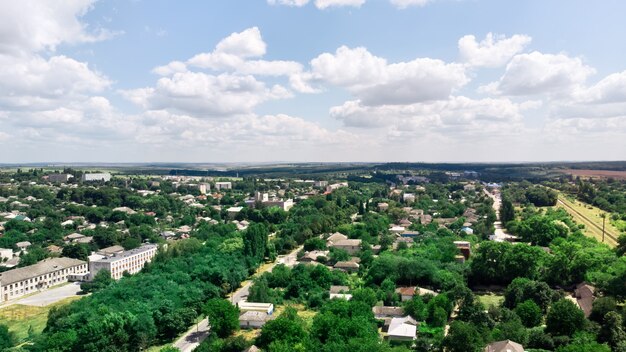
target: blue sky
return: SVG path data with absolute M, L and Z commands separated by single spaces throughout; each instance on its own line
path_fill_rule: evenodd
M 497 161 L 614 160 L 626 157 L 626 46 L 625 2 L 616 0 L 593 3 L 578 1 L 430 0 L 245 0 L 214 1 L 116 0 L 105 1 L 73 0 L 61 4 L 40 0 L 0 3 L 0 101 L 0 162 L 71 161 L 133 162 L 173 161 L 198 162 L 261 161 Z

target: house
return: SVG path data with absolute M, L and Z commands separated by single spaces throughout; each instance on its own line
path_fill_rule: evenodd
M 174 232 L 170 231 L 164 231 L 160 233 L 160 236 L 164 239 L 171 239 L 177 236 L 176 235 Z
M 118 207 L 111 210 L 114 212 L 122 212 L 127 214 L 130 215 L 136 214 L 136 211 L 128 207 Z
M 16 245 L 20 251 L 24 252 L 28 249 L 27 248 L 31 246 L 31 243 L 28 241 L 24 241 L 16 243 Z
M 413 245 L 414 241 L 412 237 L 399 237 L 398 239 L 397 237 L 392 246 L 393 250 L 397 250 L 400 244 L 402 243 L 406 244 L 407 247 L 409 247 Z
M 509 340 L 500 341 L 494 342 L 490 344 L 485 347 L 484 352 L 524 352 L 524 347 L 518 343 Z
M 271 303 L 261 303 L 242 301 L 237 303 L 237 307 L 238 306 L 240 311 L 243 312 L 251 311 L 262 312 L 266 313 L 268 315 L 272 315 L 274 310 L 274 305 Z
M 234 219 L 241 211 L 244 208 L 242 207 L 231 207 L 227 209 L 227 214 L 230 219 Z
M 467 261 L 471 255 L 471 243 L 467 241 L 454 241 L 453 243 L 465 258 Z
M 62 248 L 58 246 L 54 245 L 50 245 L 45 248 L 49 251 L 48 252 L 56 254 L 61 254 L 62 252 Z
M 68 281 L 71 275 L 81 275 L 87 273 L 87 263 L 83 261 L 71 258 L 48 258 L 36 264 L 7 271 L 0 274 L 0 302 L 21 297 L 25 295 L 43 290 L 49 287 L 57 285 Z
M 240 328 L 245 329 L 258 329 L 262 327 L 272 317 L 265 312 L 253 311 L 246 311 L 239 316 L 239 322 Z
M 348 286 L 331 286 L 329 291 L 329 295 L 330 299 L 334 299 L 335 298 L 349 300 L 352 298 L 352 295 L 348 293 L 350 290 Z
M 381 319 L 398 317 L 402 317 L 404 314 L 404 310 L 402 307 L 388 306 L 376 306 L 372 308 L 372 311 L 376 319 Z
M 377 206 L 378 210 L 382 212 L 388 210 L 389 206 L 389 204 L 385 202 L 380 202 L 382 203 L 378 203 Z
M 248 348 L 242 351 L 243 352 L 261 352 L 261 350 L 257 347 L 254 345 L 253 345 Z
M 328 237 L 327 240 L 327 245 L 331 246 L 333 244 L 339 241 L 343 240 L 347 240 L 348 238 L 347 236 L 342 234 L 338 232 L 336 232 Z
M 327 258 L 329 255 L 329 251 L 323 251 L 315 250 L 313 251 L 307 252 L 299 261 L 304 263 L 308 263 L 317 262 L 317 261 L 319 257 L 323 257 Z
M 414 287 L 400 287 L 396 289 L 396 293 L 398 293 L 401 297 L 401 301 L 406 301 L 411 300 L 417 293 L 419 296 L 419 290 L 417 287 L 413 286 Z
M 595 287 L 585 283 L 581 283 L 576 286 L 574 296 L 579 307 L 584 313 L 587 318 L 590 316 L 592 309 L 593 303 L 595 300 Z
M 93 237 L 91 236 L 85 236 L 83 237 L 78 239 L 73 242 L 78 243 L 86 244 L 91 243 L 93 241 Z
M 404 193 L 403 196 L 403 201 L 408 204 L 415 202 L 416 198 L 415 194 L 411 193 Z
M 414 319 L 410 316 L 405 316 L 407 317 L 392 318 L 387 332 L 387 337 L 389 340 L 400 341 L 411 341 L 415 339 L 417 335 L 417 327 L 419 323 Z
M 11 249 L 4 248 L 0 248 L 0 260 L 4 260 L 4 259 L 8 260 L 12 258 L 13 258 L 13 250 Z
M 388 230 L 393 234 L 398 235 L 406 231 L 405 227 L 398 225 L 394 225 Z
M 461 228 L 461 230 L 459 230 L 467 235 L 472 235 L 474 232 L 472 228 L 466 226 L 466 227 Z
M 67 235 L 63 238 L 66 243 L 72 243 L 77 241 L 77 240 L 82 238 L 86 236 L 83 235 L 78 233 L 73 233 L 68 235 Z
M 84 174 L 83 174 L 81 179 L 83 183 L 84 182 L 102 181 L 106 182 L 110 181 L 111 177 L 111 173 L 94 173 L 88 174 L 90 173 L 86 173 Z
M 339 261 L 332 267 L 335 269 L 341 270 L 347 272 L 357 272 L 359 269 L 360 265 L 357 263 L 353 261 Z
M 331 245 L 331 247 L 344 250 L 350 254 L 353 254 L 357 252 L 361 249 L 362 240 L 360 239 L 343 239 L 345 240 L 341 240 L 337 241 Z

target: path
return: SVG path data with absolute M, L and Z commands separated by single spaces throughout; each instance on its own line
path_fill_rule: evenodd
M 26 296 L 27 297 L 20 298 L 6 302 L 1 306 L 4 307 L 16 304 L 41 307 L 47 306 L 67 298 L 79 296 L 80 290 L 80 283 L 76 282 L 69 283 L 59 286 Z
M 203 341 L 208 337 L 210 328 L 207 317 L 192 327 L 189 331 L 182 336 L 174 343 L 173 347 L 177 348 L 182 352 L 188 352 L 192 351 Z M 294 266 L 297 262 L 297 253 L 304 247 L 300 246 L 285 256 L 279 256 L 273 264 L 261 270 L 255 274 L 255 276 L 264 272 L 271 272 L 274 267 L 278 264 L 284 264 L 288 266 Z M 247 280 L 243 286 L 230 295 L 229 299 L 234 305 L 248 298 L 250 288 L 253 283 L 253 280 Z
M 493 201 L 493 208 L 496 213 L 497 219 L 494 223 L 495 230 L 494 234 L 489 238 L 492 240 L 498 242 L 502 242 L 511 240 L 516 238 L 515 237 L 505 232 L 500 219 L 501 195 L 499 192 L 494 192 L 493 194 L 484 189 L 485 194 L 487 194 Z

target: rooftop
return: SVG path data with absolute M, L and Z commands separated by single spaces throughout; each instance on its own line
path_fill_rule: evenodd
M 17 282 L 33 278 L 60 270 L 87 263 L 77 259 L 61 257 L 62 258 L 52 258 L 44 260 L 36 264 L 20 268 L 7 271 L 0 274 L 0 285 L 5 286 Z
M 94 261 L 95 262 L 103 263 L 110 262 L 114 262 L 124 258 L 144 252 L 154 249 L 158 247 L 156 244 L 147 244 L 137 248 L 117 254 L 98 260 Z

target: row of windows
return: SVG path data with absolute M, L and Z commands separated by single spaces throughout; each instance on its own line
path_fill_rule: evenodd
M 8 289 L 11 290 L 15 288 L 22 287 L 28 284 L 36 283 L 42 280 L 54 278 L 57 278 L 61 276 L 66 276 L 67 274 L 78 273 L 84 273 L 87 269 L 87 265 L 82 265 L 80 266 L 72 267 L 68 269 L 59 270 L 53 273 L 46 274 L 35 278 L 33 278 L 8 285 Z

